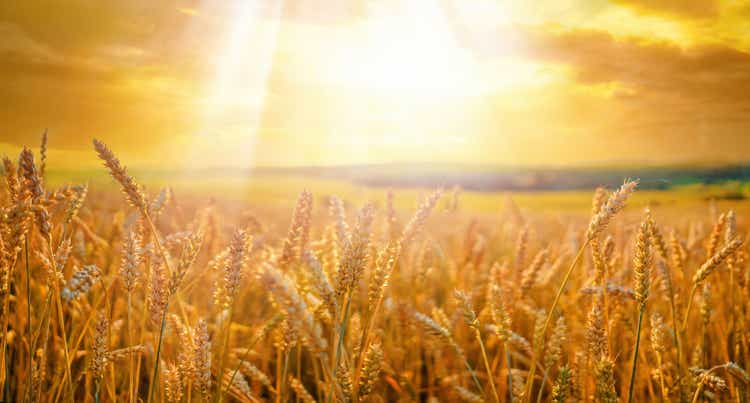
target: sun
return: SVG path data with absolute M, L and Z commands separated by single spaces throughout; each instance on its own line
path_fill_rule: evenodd
M 349 87 L 400 97 L 414 98 L 425 101 L 438 96 L 461 96 L 478 90 L 476 77 L 477 65 L 469 51 L 461 47 L 448 18 L 438 2 L 425 0 L 409 1 L 399 14 L 375 15 L 353 28 L 351 32 L 351 41 L 345 43 L 329 63 L 329 79 Z
M 439 2 L 428 0 L 413 0 L 401 4 L 396 13 L 393 9 L 375 10 L 365 19 L 353 24 L 344 31 L 336 46 L 327 56 L 320 73 L 325 81 L 332 89 L 332 96 L 345 100 L 338 103 L 330 120 L 330 125 L 322 136 L 324 142 L 341 151 L 352 161 L 366 161 L 384 159 L 393 161 L 412 160 L 417 156 L 453 153 L 457 146 L 463 146 L 464 136 L 474 131 L 472 116 L 476 113 L 474 101 L 483 90 L 480 67 L 471 52 L 463 47 L 448 15 Z
M 280 157 L 254 154 L 258 144 L 275 144 L 280 137 L 305 136 L 317 145 L 299 154 L 306 161 L 334 161 L 350 163 L 387 160 L 392 161 L 438 158 L 462 159 L 467 150 L 492 123 L 487 117 L 491 108 L 487 101 L 489 93 L 512 85 L 526 73 L 507 66 L 504 59 L 489 61 L 472 50 L 471 41 L 507 42 L 507 37 L 484 38 L 481 34 L 502 14 L 502 10 L 476 6 L 481 3 L 456 4 L 449 10 L 445 2 L 430 0 L 411 0 L 397 5 L 382 2 L 368 8 L 362 17 L 338 25 L 325 27 L 281 20 L 282 8 L 275 9 L 277 20 L 261 22 L 251 2 L 241 3 L 216 52 L 214 80 L 204 104 L 202 127 L 187 142 L 192 162 L 206 157 L 205 149 L 212 149 L 222 156 L 219 165 L 229 161 L 240 166 L 256 164 L 255 157 L 274 164 Z M 273 127 L 259 126 L 264 116 L 280 116 Z M 486 18 L 480 28 L 475 23 L 478 15 Z

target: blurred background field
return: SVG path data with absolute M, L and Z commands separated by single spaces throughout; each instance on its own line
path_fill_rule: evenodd
M 213 199 L 230 202 L 248 202 L 255 205 L 275 205 L 292 206 L 301 189 L 307 189 L 319 196 L 336 195 L 358 205 L 366 201 L 383 202 L 388 189 L 395 190 L 395 203 L 398 208 L 413 209 L 422 197 L 437 187 L 442 187 L 447 191 L 460 193 L 460 209 L 480 213 L 502 212 L 511 199 L 519 208 L 539 212 L 586 212 L 590 207 L 592 188 L 600 185 L 615 188 L 626 178 L 617 174 L 590 175 L 584 180 L 594 183 L 581 189 L 494 189 L 488 185 L 486 190 L 472 190 L 447 180 L 440 182 L 440 177 L 421 178 L 405 185 L 397 182 L 390 184 L 383 179 L 377 186 L 369 185 L 367 181 L 344 177 L 330 177 L 301 173 L 279 172 L 194 172 L 183 173 L 172 171 L 150 170 L 133 170 L 134 174 L 152 193 L 163 187 L 170 187 L 178 197 L 182 196 L 206 200 Z M 750 193 L 750 182 L 728 178 L 716 178 L 713 183 L 700 182 L 701 178 L 685 176 L 681 181 L 669 181 L 633 175 L 641 180 L 641 189 L 632 200 L 634 206 L 658 208 L 678 205 L 682 207 L 703 205 L 708 201 L 713 201 L 722 207 L 742 209 Z M 49 170 L 48 175 L 49 184 L 57 186 L 69 183 L 89 183 L 100 189 L 115 188 L 115 184 L 102 169 L 93 168 L 84 170 Z M 598 178 L 603 182 L 594 182 Z

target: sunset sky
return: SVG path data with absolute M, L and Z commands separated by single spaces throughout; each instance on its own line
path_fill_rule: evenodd
M 90 138 L 101 138 L 132 166 L 187 166 L 320 165 L 357 163 L 422 162 L 515 165 L 663 164 L 750 161 L 750 1 L 672 0 L 556 0 L 534 1 L 474 0 L 295 0 L 173 1 L 30 0 L 0 2 L 0 154 L 14 152 L 22 144 L 37 145 L 40 132 L 49 127 L 52 164 L 62 167 L 95 164 Z

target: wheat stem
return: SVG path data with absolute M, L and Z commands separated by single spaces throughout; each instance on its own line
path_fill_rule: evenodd
M 659 371 L 659 378 L 662 400 L 663 401 L 668 401 L 668 391 L 666 387 L 664 376 L 664 371 L 662 355 L 658 350 L 656 353 L 657 363 Z
M 637 360 L 639 351 L 640 339 L 640 335 L 642 326 L 642 322 L 645 309 L 645 305 L 641 304 L 639 308 L 639 315 L 636 334 L 636 338 L 634 351 L 632 364 L 632 368 L 629 386 L 628 403 L 632 403 L 636 372 L 637 366 Z
M 169 302 L 167 301 L 163 308 L 160 330 L 155 359 L 154 368 L 152 374 L 151 381 L 149 387 L 149 398 L 148 402 L 150 403 L 154 401 L 154 395 L 155 391 L 158 387 L 158 370 L 163 339 L 164 332 L 166 325 L 166 317 L 168 309 Z
M 219 370 L 219 374 L 223 374 L 230 337 L 231 328 L 231 324 L 233 319 L 234 311 L 234 300 L 232 300 L 229 308 L 229 312 L 227 320 L 227 324 L 225 327 L 224 338 L 222 343 L 220 361 Z M 218 389 L 218 394 L 215 400 L 221 403 L 223 399 L 222 389 L 222 385 L 220 382 Z M 234 373 L 231 378 L 226 387 L 227 391 L 229 390 L 232 384 L 234 377 Z
M 669 289 L 669 293 L 668 297 L 670 304 L 671 319 L 673 328 L 673 339 L 675 344 L 676 354 L 676 361 L 677 373 L 680 374 L 682 373 L 681 368 L 681 352 L 679 336 L 680 331 L 678 327 L 677 318 L 674 295 L 674 290 L 670 285 Z M 671 276 L 671 267 L 667 264 L 667 268 L 664 272 L 668 279 L 669 284 L 673 284 Z
M 74 396 L 73 379 L 71 373 L 71 363 L 67 340 L 67 336 L 65 328 L 64 317 L 62 306 L 60 287 L 58 278 L 54 278 L 52 281 L 54 286 L 54 292 L 57 308 L 57 313 L 62 340 L 63 341 L 65 365 L 65 375 L 68 379 L 69 391 L 70 394 L 69 399 L 73 402 Z M 55 255 L 53 251 L 51 239 L 50 238 L 48 248 L 49 246 L 51 261 L 55 262 Z M 58 268 L 53 266 L 54 275 L 56 276 Z M 64 384 L 65 379 L 61 380 Z
M 289 365 L 290 353 L 289 349 L 286 349 L 284 357 L 284 364 L 282 369 L 281 388 L 276 390 L 280 400 L 284 401 L 284 395 L 286 387 L 286 382 Z
M 541 333 L 542 337 L 546 334 L 546 331 L 551 321 L 554 311 L 569 280 L 572 273 L 583 254 L 590 241 L 588 238 L 579 249 L 574 259 L 567 270 L 557 291 L 555 297 L 551 306 L 547 312 L 547 316 L 544 323 Z M 532 354 L 532 358 L 527 378 L 525 390 L 525 395 L 527 400 L 530 401 L 537 360 L 536 348 Z
M 127 309 L 126 313 L 128 340 L 128 345 L 133 345 L 134 335 L 133 337 L 132 316 L 132 292 L 128 290 L 127 297 Z M 128 401 L 131 403 L 133 402 L 134 388 L 134 358 L 132 355 L 129 357 L 128 384 Z
M 159 358 L 163 341 L 163 336 L 166 325 L 166 317 L 168 310 L 169 302 L 168 298 L 164 305 L 162 315 L 159 338 L 158 341 L 156 358 L 152 375 L 152 380 L 149 386 L 150 391 L 149 396 L 149 402 L 153 401 L 154 392 L 156 388 L 155 384 L 158 379 Z M 147 212 L 143 208 L 141 212 L 153 235 L 154 241 L 167 269 L 167 271 L 170 275 L 173 273 L 168 256 L 161 243 L 158 232 L 152 220 Z
M 276 370 L 276 385 L 275 389 L 280 392 L 282 379 L 281 375 L 282 373 L 282 369 L 280 364 L 282 359 L 282 349 L 277 347 L 276 352 L 276 364 L 275 362 Z M 274 401 L 277 403 L 281 403 L 281 394 L 277 393 Z
M 493 394 L 494 400 L 499 403 L 500 401 L 495 385 L 494 378 L 488 360 L 484 344 L 481 337 L 479 330 L 475 328 L 476 338 L 480 346 L 481 352 L 488 378 L 488 383 L 489 381 Z
M 463 358 L 464 364 L 473 380 L 474 383 L 480 393 L 480 394 L 484 395 L 484 390 L 479 381 L 475 371 L 470 364 L 467 357 L 459 349 L 458 345 L 454 345 L 454 349 L 456 350 L 457 354 Z
M 547 382 L 549 370 L 548 368 L 544 368 L 543 375 L 541 385 L 537 394 L 537 403 L 540 403 L 543 394 L 544 388 L 545 383 Z
M 25 255 L 26 285 L 27 295 L 26 294 L 27 310 L 27 333 L 30 341 L 32 337 L 31 299 L 31 275 L 29 257 L 29 246 L 28 237 L 25 237 L 24 241 Z M 33 369 L 33 361 L 34 347 L 33 343 L 30 343 L 28 355 L 28 372 L 31 376 Z M 30 382 L 27 389 L 27 394 L 30 399 L 31 386 L 32 386 Z
M 240 368 L 245 361 L 250 352 L 259 340 L 260 338 L 254 337 L 245 349 L 242 355 L 239 357 L 238 362 L 229 378 L 228 384 L 231 385 Z
M 503 342 L 503 347 L 505 351 L 505 355 L 507 368 L 507 383 L 508 401 L 511 403 L 513 402 L 512 383 L 513 383 L 512 378 L 512 367 L 511 354 L 509 346 L 507 342 Z
M 694 282 L 692 285 L 691 290 L 689 294 L 688 300 L 688 304 L 685 312 L 684 317 L 681 328 L 683 332 L 684 331 L 687 330 L 687 322 L 689 318 L 689 314 L 692 306 L 692 302 L 694 298 L 695 293 L 697 289 L 697 283 Z
M 338 338 L 336 347 L 331 365 L 331 373 L 334 374 L 334 380 L 336 379 L 335 377 L 336 371 L 343 346 L 344 337 L 346 332 L 348 317 L 352 296 L 352 292 L 350 289 L 346 297 L 346 303 L 338 330 Z M 332 394 L 329 394 L 328 402 L 330 403 L 332 400 Z
M 67 337 L 65 329 L 64 320 L 64 316 L 62 308 L 62 304 L 58 285 L 56 285 L 55 295 L 57 308 L 57 313 L 60 329 L 62 336 L 63 342 L 65 363 L 65 367 L 66 375 L 68 380 L 70 396 L 71 402 L 74 398 L 73 379 L 71 375 L 70 367 L 71 363 L 69 351 L 67 343 Z
M 2 360 L 2 369 L 0 369 L 0 379 L 4 385 L 5 389 L 9 389 L 9 382 L 8 375 L 11 371 L 8 367 L 8 357 L 7 346 L 9 322 L 10 314 L 9 316 L 10 304 L 10 279 L 7 279 L 7 288 L 4 293 L 2 312 L 3 318 L 3 329 L 2 346 L 0 360 Z M 15 267 L 17 263 L 17 254 L 7 269 L 9 271 L 3 275 L 10 277 L 15 271 Z M 9 394 L 4 392 L 6 398 Z M 6 282 L 6 280 L 2 278 L 2 282 Z

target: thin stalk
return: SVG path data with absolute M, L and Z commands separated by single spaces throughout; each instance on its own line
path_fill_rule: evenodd
M 231 385 L 243 362 L 245 361 L 251 350 L 259 340 L 257 336 L 252 338 L 251 341 L 243 353 L 239 358 L 238 363 L 234 369 L 230 378 L 228 384 Z
M 158 232 L 150 216 L 146 212 L 142 212 L 145 219 L 149 226 L 149 228 L 152 233 L 155 243 L 160 254 L 163 259 L 168 272 L 170 275 L 173 273 L 168 257 L 164 248 L 163 247 L 159 237 Z
M 54 286 L 54 295 L 56 300 L 57 310 L 57 314 L 62 337 L 64 346 L 65 369 L 68 382 L 71 402 L 74 398 L 73 379 L 71 375 L 71 363 L 66 334 L 60 289 L 58 279 L 55 278 L 52 282 Z M 55 258 L 51 241 L 50 239 L 49 246 L 51 261 L 54 262 Z M 57 266 L 53 270 L 57 271 Z
M 148 308 L 146 303 L 143 303 L 142 305 L 139 328 L 139 344 L 142 344 L 144 340 L 143 340 L 146 329 L 148 319 L 147 319 L 149 315 L 147 313 Z M 137 392 L 140 388 L 140 383 L 142 364 L 142 360 L 138 359 L 136 362 L 135 377 L 135 382 L 134 391 Z M 147 259 L 146 268 L 151 266 L 150 260 L 148 257 Z
M 364 352 L 366 352 L 370 344 L 370 336 L 375 323 L 376 318 L 387 288 L 387 282 L 386 282 L 380 292 L 380 294 L 373 308 L 369 315 L 368 322 L 364 330 L 361 340 L 359 349 L 360 353 L 356 360 L 353 385 L 354 389 L 354 399 L 355 403 L 359 402 L 359 381 L 361 374 L 361 368 L 363 364 L 364 356 Z M 397 261 L 400 256 L 400 247 L 393 258 Z M 415 307 L 418 306 L 416 302 L 417 298 L 417 293 L 415 293 Z
M 600 287 L 604 314 L 604 324 L 607 337 L 606 339 L 608 352 L 612 350 L 611 339 L 610 322 L 609 318 L 608 291 L 607 287 L 608 281 L 607 270 L 608 272 L 608 262 L 605 262 L 601 252 L 599 240 L 598 237 L 593 239 L 590 244 L 592 251 L 592 260 L 597 254 L 602 262 L 600 262 L 603 267 L 601 268 L 602 272 L 601 282 L 597 285 Z
M 30 275 L 31 277 L 29 258 L 29 246 L 28 237 L 25 237 L 25 260 L 27 299 L 27 332 L 30 344 L 29 348 L 28 361 L 29 370 L 28 371 L 29 375 L 31 375 L 33 370 L 33 360 L 34 346 L 31 341 L 32 339 L 31 304 L 31 286 Z M 27 394 L 30 399 L 31 386 L 30 382 L 27 388 L 28 392 Z
M 156 388 L 154 385 L 158 379 L 158 374 L 159 360 L 163 339 L 166 322 L 166 317 L 170 300 L 167 299 L 162 316 L 160 333 L 158 341 L 156 358 L 153 371 L 151 384 L 149 386 L 150 391 L 149 396 L 149 402 L 153 401 L 154 392 Z M 169 274 L 172 275 L 173 271 L 170 264 L 169 259 L 163 247 L 159 238 L 158 232 L 153 222 L 148 213 L 144 209 L 141 212 L 147 223 L 153 236 L 155 244 L 156 244 Z
M 36 349 L 36 343 L 43 327 L 45 330 L 45 337 L 42 346 L 42 357 L 47 357 L 47 343 L 49 338 L 50 312 L 53 303 L 58 304 L 59 297 L 53 302 L 52 299 L 55 295 L 59 296 L 59 289 L 57 284 L 57 280 L 54 280 L 55 287 L 49 289 L 47 301 L 44 307 L 44 313 L 42 317 L 45 318 L 39 326 L 39 330 L 36 341 L 32 341 L 32 351 Z M 65 359 L 67 364 L 65 373 L 55 396 L 55 402 L 59 398 L 63 388 L 62 387 L 66 379 L 71 379 L 69 370 L 72 363 L 66 354 Z M 57 247 L 59 250 L 65 239 L 65 234 L 67 230 L 67 226 L 63 224 L 62 232 L 60 235 L 60 241 Z M 65 340 L 65 347 L 67 352 L 68 345 L 65 330 L 63 327 L 63 340 Z M 52 239 L 49 239 L 49 245 L 50 253 L 52 253 Z M 70 382 L 71 388 L 71 392 L 74 392 L 72 379 Z M 54 262 L 54 253 L 50 260 Z M 71 399 L 74 398 L 73 393 L 71 393 Z M 60 313 L 58 308 L 58 317 L 60 317 Z M 28 246 L 28 238 L 26 242 Z M 26 258 L 28 261 L 28 254 Z M 77 350 L 76 346 L 74 349 Z
M 167 269 L 167 271 L 170 276 L 174 273 L 171 266 L 168 255 L 162 244 L 157 230 L 155 225 L 150 217 L 147 212 L 143 211 L 142 214 L 147 222 L 154 239 L 154 241 Z M 186 323 L 188 320 L 187 315 L 184 309 L 184 307 L 179 293 L 175 293 L 174 296 L 176 298 L 178 307 L 182 316 L 182 318 Z
M 663 362 L 661 353 L 657 352 L 656 354 L 659 371 L 659 378 L 662 400 L 663 401 L 668 401 L 668 390 L 666 389 L 663 371 Z
M 173 271 L 170 264 L 168 256 L 161 242 L 155 225 L 153 221 L 146 211 L 142 211 L 142 214 L 148 224 L 149 228 L 153 235 L 154 241 L 167 269 L 169 276 L 173 275 Z M 188 318 L 186 313 L 179 293 L 175 293 L 174 297 L 176 298 L 177 306 L 184 321 L 188 323 Z
M 732 340 L 735 340 L 737 332 L 736 331 L 735 307 L 734 286 L 734 269 L 733 264 L 728 264 L 729 276 L 729 305 L 730 309 L 729 328 L 729 333 Z M 731 353 L 731 346 L 728 346 L 728 351 L 729 349 Z
M 628 403 L 632 403 L 637 363 L 640 341 L 640 336 L 642 325 L 642 321 L 645 309 L 645 305 L 641 305 L 639 309 L 639 317 L 637 327 L 635 348 L 633 357 L 632 368 L 629 386 Z
M 94 315 L 97 311 L 99 307 L 106 299 L 106 295 L 100 298 L 94 306 L 94 307 L 88 315 L 85 322 L 81 327 L 81 330 L 76 340 L 72 345 L 72 350 L 78 351 L 83 339 L 87 332 L 86 331 L 89 327 L 89 325 L 93 319 Z M 54 401 L 56 402 L 59 398 L 59 396 L 62 391 L 62 384 L 67 377 L 66 374 L 63 374 L 63 380 L 57 385 L 52 389 L 56 389 Z M 110 283 L 109 290 L 114 286 L 114 281 Z M 69 365 L 73 363 L 70 361 Z
M 336 369 L 338 366 L 338 360 L 341 354 L 341 351 L 343 347 L 343 342 L 347 326 L 348 318 L 348 313 L 350 308 L 352 293 L 350 289 L 347 296 L 347 301 L 344 309 L 343 314 L 341 321 L 339 325 L 338 334 L 337 346 L 336 347 L 331 365 L 331 372 L 334 376 L 334 382 L 335 378 Z M 331 403 L 332 399 L 332 395 L 329 395 L 328 402 Z
M 509 402 L 511 403 L 513 402 L 512 383 L 512 379 L 511 356 L 509 347 L 507 341 L 503 343 L 506 357 L 506 361 L 508 374 L 508 380 L 507 382 L 508 386 L 508 390 Z
M 302 353 L 302 349 L 299 343 L 296 347 L 296 378 L 301 380 Z M 297 403 L 301 402 L 300 401 L 300 396 L 296 394 L 295 401 Z
M 541 335 L 544 336 L 553 316 L 556 307 L 568 282 L 573 271 L 577 265 L 590 241 L 588 238 L 578 251 L 573 261 L 566 272 L 556 294 L 552 304 L 547 314 L 543 327 L 541 331 Z M 530 397 L 533 386 L 533 381 L 536 368 L 537 358 L 537 353 L 536 350 L 532 353 L 532 357 L 525 388 L 525 395 Z
M 697 387 L 692 399 L 692 403 L 697 403 L 702 392 L 704 384 L 704 382 L 700 382 Z
M 67 337 L 65 329 L 61 298 L 59 292 L 55 292 L 55 296 L 56 300 L 58 321 L 60 322 L 60 329 L 62 336 L 64 347 L 64 354 L 66 363 L 65 368 L 68 380 L 70 396 L 71 402 L 74 398 L 73 379 L 71 375 L 70 364 L 71 364 L 69 351 L 67 343 Z
M 128 291 L 127 300 L 127 323 L 128 341 L 128 345 L 132 346 L 134 337 L 133 335 L 132 318 L 131 314 L 132 308 L 132 292 Z M 135 359 L 133 353 L 129 357 L 129 370 L 128 393 L 128 401 L 131 403 L 133 402 L 134 384 L 134 361 Z
M 674 293 L 672 287 L 670 287 L 670 292 L 669 296 L 671 315 L 673 330 L 673 337 L 675 345 L 677 358 L 677 373 L 681 375 L 681 353 L 679 337 L 679 333 L 680 331 L 677 326 L 677 317 L 674 299 Z M 668 282 L 673 285 L 670 272 L 671 269 L 668 267 L 665 274 L 669 277 Z
M 161 325 L 157 347 L 155 359 L 154 367 L 149 388 L 150 390 L 148 403 L 153 402 L 155 390 L 157 389 L 158 377 L 158 370 L 161 350 L 162 346 L 163 338 L 166 322 L 166 316 L 168 309 L 168 301 L 164 307 L 163 313 L 162 314 Z
M 276 373 L 276 390 L 281 390 L 281 381 L 282 371 L 281 367 L 282 355 L 282 349 L 277 347 L 276 352 L 276 363 L 275 367 Z M 281 403 L 281 397 L 278 392 L 275 397 L 275 403 Z
M 2 371 L 0 371 L 0 379 L 7 390 L 9 388 L 8 375 L 11 372 L 7 366 L 8 362 L 7 345 L 7 336 L 9 324 L 10 296 L 11 284 L 11 274 L 15 272 L 15 268 L 18 259 L 15 253 L 12 264 L 8 268 L 6 275 L 6 278 L 1 280 L 7 285 L 7 289 L 5 290 L 2 310 L 3 322 L 2 353 L 0 357 L 2 361 Z
M 290 352 L 288 348 L 285 352 L 284 365 L 282 370 L 281 387 L 278 391 L 278 395 L 282 401 L 284 401 L 284 397 L 287 375 L 289 367 Z
M 234 307 L 234 302 L 233 300 L 229 308 L 229 313 L 223 341 L 222 344 L 220 360 L 219 371 L 220 376 L 223 376 L 223 374 L 226 358 L 230 337 L 231 328 L 231 324 L 233 319 Z M 223 399 L 222 389 L 222 385 L 220 382 L 218 389 L 218 395 L 215 400 L 221 403 Z M 231 379 L 227 386 L 227 391 L 230 389 L 232 384 Z M 232 378 L 233 381 L 234 374 Z
M 693 283 L 691 290 L 689 294 L 688 303 L 684 316 L 683 322 L 681 327 L 684 332 L 687 328 L 687 323 L 692 304 L 697 287 L 697 283 Z
M 346 303 L 341 322 L 339 326 L 337 345 L 334 356 L 332 365 L 337 366 L 341 352 L 343 348 L 343 343 L 348 322 L 348 319 L 352 296 L 351 290 L 347 297 L 347 303 Z
M 376 314 L 382 302 L 382 296 L 385 290 L 383 290 L 372 311 L 369 316 L 367 323 L 363 331 L 361 338 L 359 351 L 361 352 L 357 358 L 356 356 L 356 362 L 353 381 L 353 389 L 354 401 L 355 403 L 359 401 L 359 381 L 361 374 L 361 366 L 362 368 L 365 353 L 369 347 L 370 343 L 370 335 L 374 326 Z
M 320 367 L 320 363 L 316 360 L 313 359 L 312 362 L 314 377 L 316 380 L 320 379 L 321 371 Z M 323 400 L 322 397 L 321 393 L 321 389 L 316 383 L 315 392 L 316 400 L 318 401 Z
M 5 378 L 4 381 L 4 385 L 3 389 L 4 395 L 4 401 L 9 401 L 10 391 L 10 384 L 9 380 L 10 376 L 10 371 L 7 367 L 3 373 Z M 7 363 L 8 357 L 7 358 L 8 351 L 3 351 L 3 361 Z
M 495 385 L 494 381 L 494 377 L 490 368 L 484 344 L 481 337 L 479 330 L 475 329 L 476 338 L 480 346 L 483 359 L 488 378 L 493 394 L 494 400 L 498 403 L 500 402 Z
M 335 377 L 333 373 L 331 373 L 329 364 L 325 362 L 324 356 L 319 356 L 320 363 L 323 374 L 326 381 L 330 384 L 333 391 L 329 391 L 329 395 L 330 396 L 335 393 L 339 399 L 343 402 L 345 401 L 342 390 L 339 385 L 335 380 Z
M 463 358 L 464 363 L 472 378 L 480 394 L 484 395 L 484 390 L 481 385 L 478 379 L 474 370 L 469 363 L 467 358 L 459 348 L 456 344 L 454 348 L 459 356 Z
M 543 377 L 542 382 L 537 395 L 537 403 L 540 403 L 543 394 L 544 388 L 544 386 L 547 380 L 548 376 L 548 368 L 545 368 L 543 373 Z
M 52 303 L 52 295 L 53 294 L 49 293 L 45 306 L 43 318 L 39 330 L 37 334 L 37 339 L 33 343 L 34 346 L 36 346 L 41 336 L 42 329 L 44 328 L 44 332 L 45 338 L 42 342 L 42 357 L 47 357 L 47 350 L 49 334 L 50 317 L 49 312 L 50 307 Z M 37 395 L 37 401 L 40 399 Z M 37 394 L 41 393 L 40 389 Z
M 361 368 L 366 350 L 369 346 L 369 337 L 371 329 L 374 324 L 374 311 L 370 316 L 367 324 L 364 329 L 360 343 L 360 353 L 355 360 L 356 362 L 354 371 L 353 386 L 353 399 L 355 403 L 359 401 L 359 380 L 361 373 Z M 379 300 L 375 310 L 380 302 Z
M 611 325 L 609 312 L 609 300 L 607 286 L 607 277 L 605 273 L 603 284 L 602 282 L 601 289 L 602 301 L 604 313 L 604 318 L 605 322 L 604 325 L 606 332 L 606 339 L 607 347 L 608 351 L 612 351 L 612 339 L 611 334 L 612 334 L 610 326 Z
M 707 354 L 707 346 L 708 342 L 707 337 L 707 326 L 704 321 L 701 326 L 701 367 L 707 366 L 708 357 Z

